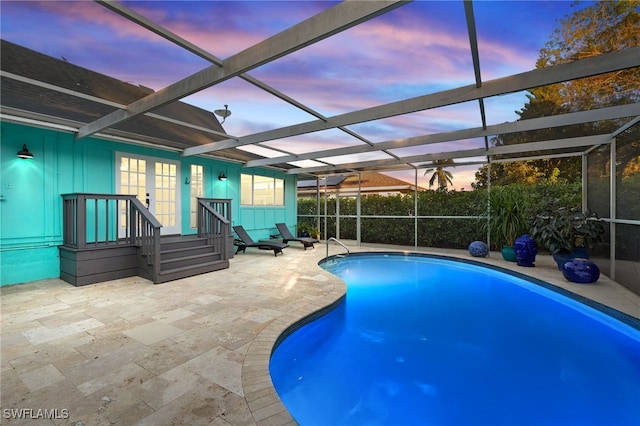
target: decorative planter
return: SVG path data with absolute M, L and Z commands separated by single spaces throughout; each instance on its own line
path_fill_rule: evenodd
M 514 247 L 506 245 L 504 245 L 501 252 L 504 259 L 504 260 L 512 262 L 516 262 L 517 260 L 514 249 Z
M 557 265 L 558 270 L 562 271 L 565 263 L 574 258 L 589 259 L 590 257 L 586 248 L 581 247 L 577 247 L 570 253 L 565 253 L 567 252 L 553 254 L 552 256 Z
M 474 257 L 485 257 L 489 254 L 489 250 L 487 246 L 484 242 L 480 241 L 474 241 L 469 245 L 468 249 L 470 254 Z
M 537 245 L 535 241 L 530 235 L 526 234 L 519 237 L 515 240 L 514 247 L 515 254 L 518 266 L 530 267 L 534 266 L 535 259 L 537 252 Z
M 598 266 L 588 259 L 580 258 L 574 258 L 564 263 L 562 270 L 564 277 L 571 282 L 580 283 L 593 283 L 599 279 L 600 273 Z

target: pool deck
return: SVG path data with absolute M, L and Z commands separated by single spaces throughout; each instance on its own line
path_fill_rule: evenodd
M 38 425 L 93 425 L 102 424 L 133 425 L 286 425 L 295 423 L 279 399 L 269 378 L 268 363 L 272 347 L 279 335 L 291 325 L 342 297 L 346 289 L 343 281 L 316 266 L 327 253 L 324 243 L 306 251 L 295 241 L 276 258 L 271 251 L 250 249 L 232 259 L 229 269 L 158 285 L 137 276 L 78 288 L 57 279 L 1 287 L 1 403 L 3 424 Z M 503 260 L 498 252 L 487 258 L 472 258 L 465 250 L 418 250 L 422 252 L 475 260 L 518 271 L 559 286 L 640 319 L 640 297 L 603 275 L 595 284 L 575 284 L 566 281 L 549 256 L 538 256 L 535 268 L 524 268 Z M 397 247 L 352 247 L 351 251 L 397 251 Z M 343 253 L 344 248 L 330 244 L 329 255 Z M 46 420 L 45 409 L 57 419 Z M 16 419 L 20 413 L 30 420 Z

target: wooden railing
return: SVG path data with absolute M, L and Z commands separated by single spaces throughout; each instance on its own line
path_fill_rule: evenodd
M 231 200 L 227 199 L 198 198 L 197 223 L 197 231 L 199 237 L 207 239 L 209 245 L 213 246 L 215 251 L 221 253 L 222 260 L 227 260 L 232 250 L 232 239 L 230 226 L 231 214 Z
M 148 264 L 153 266 L 154 277 L 159 272 L 160 262 L 160 229 L 162 225 L 134 195 L 93 194 L 89 193 L 75 193 L 71 194 L 63 194 L 63 246 L 80 249 L 116 246 L 121 245 L 134 245 L 140 247 L 141 252 L 147 259 Z
M 123 195 L 84 193 L 63 194 L 63 247 L 81 251 L 88 249 L 117 248 L 129 246 L 135 246 L 139 255 L 138 266 L 139 275 L 149 277 L 155 282 L 161 274 L 161 224 L 135 195 Z M 212 251 L 220 254 L 221 260 L 227 260 L 233 257 L 233 239 L 230 228 L 231 210 L 231 200 L 200 198 L 198 202 L 197 219 L 198 237 L 206 239 L 208 245 L 212 246 Z M 144 274 L 140 273 L 140 268 L 144 269 Z

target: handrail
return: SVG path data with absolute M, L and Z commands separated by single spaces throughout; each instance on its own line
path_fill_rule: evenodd
M 62 194 L 63 202 L 63 245 L 82 249 L 89 246 L 136 244 L 140 229 L 139 222 L 146 222 L 153 228 L 158 228 L 162 226 L 158 221 L 137 198 L 135 195 L 90 193 L 72 193 L 70 194 Z
M 231 199 L 212 198 L 198 197 L 198 200 L 204 202 L 211 207 L 223 217 L 230 221 L 232 217 L 231 208 Z
M 327 241 L 326 248 L 326 258 L 328 258 L 329 242 L 332 241 L 336 242 L 347 250 L 347 257 L 350 253 L 349 248 L 343 243 L 334 237 L 330 237 Z M 337 257 L 345 257 L 342 255 L 337 255 Z
M 208 211 L 219 220 L 225 223 L 231 224 L 229 220 L 228 220 L 215 210 L 209 205 L 202 201 L 200 201 L 200 204 Z
M 130 205 L 131 212 L 129 232 L 134 243 L 140 247 L 140 253 L 147 256 L 147 264 L 153 268 L 152 278 L 155 283 L 160 273 L 161 247 L 160 235 L 161 236 L 160 228 L 163 226 L 149 211 L 135 195 L 131 200 Z
M 153 279 L 159 274 L 160 260 L 160 222 L 155 218 L 135 195 L 86 193 L 62 194 L 63 202 L 63 246 L 79 249 L 84 249 L 88 247 L 97 247 L 135 245 L 140 247 L 140 253 L 146 256 L 148 264 L 153 266 Z
M 162 226 L 155 216 L 150 213 L 146 206 L 144 206 L 140 200 L 135 196 L 131 196 L 131 201 L 140 215 L 154 227 L 160 228 Z
M 214 246 L 214 251 L 219 252 L 221 256 L 221 260 L 227 260 L 229 257 L 229 249 L 231 246 L 230 220 L 226 218 L 219 212 L 215 209 L 222 207 L 223 212 L 229 213 L 230 204 L 229 200 L 219 200 L 198 198 L 197 231 L 199 237 L 206 238 L 208 244 Z
M 63 247 L 78 249 L 136 246 L 141 259 L 138 263 L 138 270 L 141 266 L 155 283 L 161 275 L 161 224 L 142 202 L 134 195 L 118 194 L 79 193 L 62 194 L 63 202 Z M 207 240 L 207 244 L 213 247 L 213 251 L 220 254 L 220 260 L 227 260 L 233 256 L 233 238 L 231 232 L 231 199 L 198 198 L 197 227 L 198 236 Z

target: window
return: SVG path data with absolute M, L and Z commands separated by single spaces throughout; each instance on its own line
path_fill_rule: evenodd
M 242 174 L 241 177 L 241 205 L 267 206 L 284 206 L 284 180 L 270 177 Z
M 241 174 L 241 205 L 253 205 L 253 175 Z
M 204 175 L 203 166 L 199 165 L 191 165 L 190 188 L 190 228 L 197 228 L 197 214 L 198 202 L 197 197 L 204 197 Z

